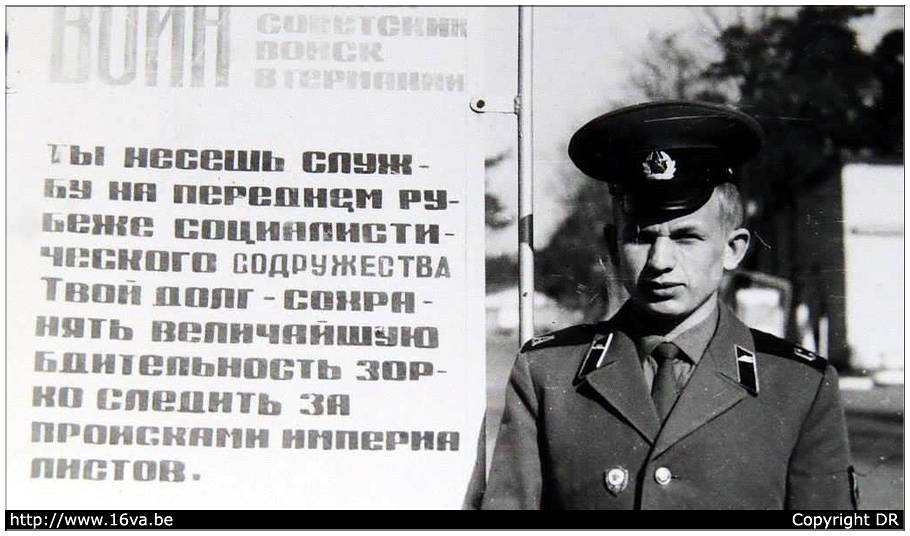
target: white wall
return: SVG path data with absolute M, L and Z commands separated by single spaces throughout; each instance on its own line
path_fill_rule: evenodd
M 852 353 L 851 365 L 858 368 L 903 368 L 904 306 L 904 231 L 903 227 L 904 177 L 903 165 L 847 164 L 842 171 L 843 195 L 843 218 L 846 282 L 846 306 L 847 340 Z

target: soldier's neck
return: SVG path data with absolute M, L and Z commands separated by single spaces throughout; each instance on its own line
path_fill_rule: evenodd
M 710 295 L 706 301 L 687 316 L 682 318 L 661 318 L 648 315 L 644 315 L 632 308 L 633 314 L 637 321 L 635 323 L 639 336 L 652 335 L 660 335 L 670 340 L 699 324 L 709 317 L 718 306 L 718 300 L 717 291 Z

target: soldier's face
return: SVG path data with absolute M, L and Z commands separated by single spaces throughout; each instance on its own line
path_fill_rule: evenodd
M 621 218 L 617 230 L 620 275 L 629 294 L 633 305 L 638 312 L 665 320 L 682 320 L 715 296 L 720 286 L 724 269 L 734 269 L 743 258 L 748 241 L 748 232 L 743 229 L 729 230 L 722 223 L 719 195 L 716 190 L 710 200 L 696 212 L 668 220 L 637 220 L 628 216 Z

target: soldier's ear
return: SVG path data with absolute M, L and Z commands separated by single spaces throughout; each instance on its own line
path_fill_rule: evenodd
M 724 270 L 733 270 L 737 268 L 747 253 L 751 236 L 749 230 L 742 228 L 738 228 L 728 232 L 724 253 Z
M 618 234 L 617 227 L 611 223 L 604 224 L 603 233 L 608 250 L 610 259 L 613 264 L 618 263 Z

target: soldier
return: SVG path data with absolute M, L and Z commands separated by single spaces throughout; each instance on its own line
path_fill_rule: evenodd
M 569 143 L 569 156 L 585 174 L 608 183 L 614 199 L 613 222 L 605 231 L 610 256 L 630 297 L 617 314 L 603 323 L 573 327 L 529 340 L 516 359 L 507 388 L 505 409 L 485 491 L 477 471 L 466 504 L 490 509 L 855 509 L 856 489 L 835 370 L 820 356 L 741 323 L 717 297 L 724 271 L 736 269 L 747 252 L 751 233 L 742 227 L 744 212 L 732 169 L 753 157 L 761 146 L 761 130 L 754 119 L 736 110 L 716 105 L 681 102 L 657 102 L 625 108 L 598 117 L 581 128 Z

